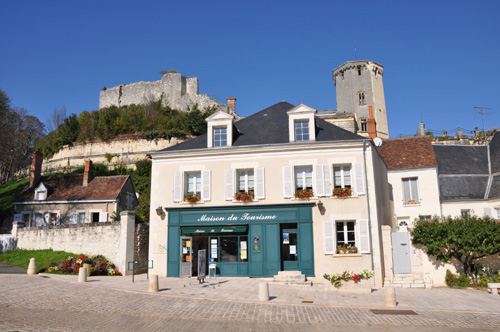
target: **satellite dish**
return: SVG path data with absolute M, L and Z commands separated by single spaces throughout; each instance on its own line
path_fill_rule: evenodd
M 378 137 L 375 137 L 373 140 L 374 143 L 377 147 L 382 145 L 382 139 Z

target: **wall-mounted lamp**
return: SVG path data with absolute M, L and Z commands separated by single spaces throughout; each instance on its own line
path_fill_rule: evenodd
M 156 207 L 156 212 L 158 216 L 161 216 L 163 212 L 162 208 L 160 205 L 157 209 Z
M 323 202 L 320 201 L 322 200 L 319 200 L 316 205 L 317 205 L 319 210 L 321 210 L 323 207 Z

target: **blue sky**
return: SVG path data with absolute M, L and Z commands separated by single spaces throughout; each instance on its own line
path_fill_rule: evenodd
M 390 136 L 414 135 L 421 119 L 428 129 L 435 130 L 482 127 L 481 117 L 473 109 L 474 105 L 492 108 L 485 117 L 486 128 L 500 127 L 500 38 L 499 1 L 315 1 L 78 1 L 5 1 L 1 2 L 2 50 L 0 54 L 0 88 L 8 94 L 14 106 L 24 107 L 44 122 L 48 120 L 54 108 L 67 107 L 67 114 L 98 109 L 99 93 L 102 88 L 140 81 L 154 81 L 161 78 L 160 70 L 174 69 L 186 76 L 199 77 L 200 93 L 206 93 L 224 104 L 228 96 L 235 96 L 237 112 L 242 115 L 249 115 L 283 100 L 294 104 L 303 103 L 319 110 L 336 108 L 335 88 L 332 79 L 332 70 L 345 62 L 355 60 L 354 45 L 357 45 L 357 59 L 372 60 L 384 65 L 384 84 Z

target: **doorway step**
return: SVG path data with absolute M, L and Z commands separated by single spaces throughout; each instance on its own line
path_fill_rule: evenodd
M 273 282 L 288 285 L 295 285 L 312 286 L 312 282 L 306 280 L 306 276 L 301 273 L 301 271 L 279 271 L 278 274 L 273 277 Z
M 425 280 L 417 277 L 411 274 L 395 274 L 392 279 L 387 277 L 385 277 L 384 283 L 384 287 L 408 288 L 431 288 L 433 283 L 429 280 Z

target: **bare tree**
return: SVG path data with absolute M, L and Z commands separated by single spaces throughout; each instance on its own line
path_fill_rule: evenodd
M 55 130 L 63 123 L 65 118 L 66 118 L 66 107 L 67 106 L 63 105 L 62 106 L 59 110 L 56 106 L 53 110 L 51 116 L 47 119 L 46 123 L 48 132 L 51 132 Z

